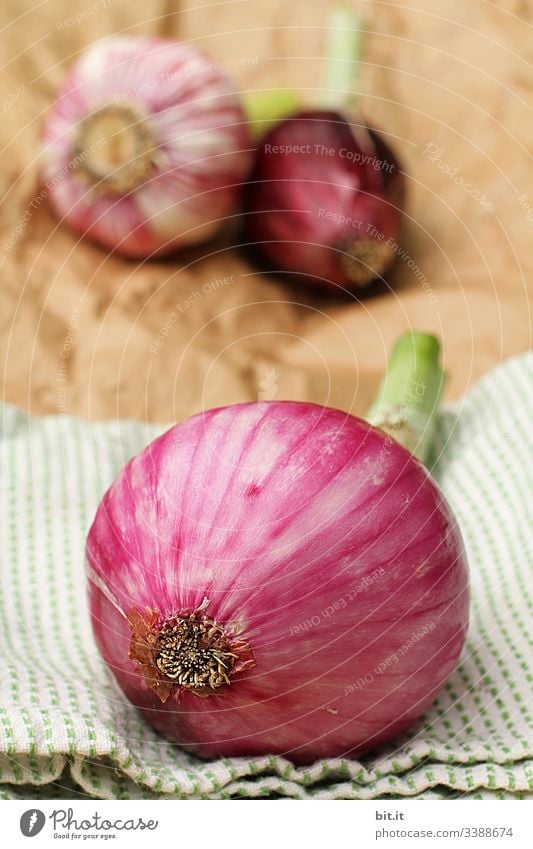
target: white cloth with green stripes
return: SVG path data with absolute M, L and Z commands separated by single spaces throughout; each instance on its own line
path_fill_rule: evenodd
M 86 534 L 100 497 L 124 462 L 164 428 L 128 421 L 93 423 L 63 416 L 31 418 L 11 406 L 0 407 L 0 565 L 1 569 L 0 652 L 0 798 L 76 798 L 81 794 L 103 798 L 204 797 L 212 798 L 278 796 L 327 799 L 375 798 L 385 795 L 431 798 L 476 797 L 523 797 L 533 790 L 532 735 L 528 709 L 533 703 L 528 665 L 532 640 L 530 605 L 532 539 L 530 529 L 531 460 L 528 442 L 533 418 L 530 368 L 533 357 L 526 355 L 507 362 L 481 380 L 461 402 L 443 412 L 439 425 L 439 461 L 434 471 L 460 521 L 469 556 L 472 592 L 471 625 L 461 665 L 418 724 L 383 750 L 359 760 L 330 760 L 299 769 L 281 757 L 240 758 L 203 763 L 158 737 L 124 699 L 101 660 L 93 640 L 85 599 L 84 546 Z

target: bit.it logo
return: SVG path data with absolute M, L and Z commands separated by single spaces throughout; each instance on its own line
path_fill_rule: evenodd
M 20 829 L 23 835 L 27 837 L 33 837 L 40 833 L 45 824 L 46 818 L 44 813 L 38 809 L 30 809 L 23 813 L 20 819 Z

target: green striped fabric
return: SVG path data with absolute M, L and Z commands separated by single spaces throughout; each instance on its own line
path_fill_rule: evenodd
M 530 658 L 532 633 L 530 603 L 532 541 L 528 508 L 531 480 L 529 448 L 533 393 L 528 368 L 533 357 L 524 356 L 505 363 L 478 383 L 463 401 L 441 415 L 436 474 L 458 516 L 468 548 L 473 596 L 470 632 L 460 666 L 419 724 L 384 750 L 360 760 L 325 760 L 301 769 L 279 756 L 201 762 L 158 737 L 121 695 L 102 662 L 93 642 L 85 599 L 84 540 L 99 499 L 123 463 L 164 428 L 126 421 L 94 423 L 63 417 L 30 418 L 11 406 L 0 408 L 0 560 L 1 572 L 0 663 L 0 798 L 75 798 L 86 795 L 102 798 L 206 797 L 213 798 L 277 796 L 330 799 L 412 796 L 418 798 L 525 798 L 533 789 Z

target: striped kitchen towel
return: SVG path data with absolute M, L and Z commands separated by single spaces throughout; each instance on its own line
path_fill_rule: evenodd
M 203 763 L 157 736 L 123 697 L 102 662 L 93 641 L 85 598 L 84 542 L 99 499 L 122 464 L 165 428 L 127 421 L 93 423 L 63 416 L 30 418 L 11 406 L 0 407 L 0 452 L 0 798 L 185 798 L 276 797 L 340 799 L 412 796 L 418 798 L 524 798 L 533 791 L 531 708 L 533 701 L 528 663 L 531 655 L 531 557 L 533 550 L 530 522 L 531 462 L 529 439 L 533 417 L 530 367 L 533 357 L 526 355 L 507 362 L 482 379 L 463 400 L 441 415 L 435 473 L 459 519 L 468 550 L 472 590 L 471 628 L 459 667 L 426 714 L 410 731 L 375 753 L 358 760 L 336 759 L 298 768 L 282 757 L 236 758 Z

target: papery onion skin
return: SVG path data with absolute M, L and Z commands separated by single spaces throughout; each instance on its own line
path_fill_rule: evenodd
M 201 413 L 170 429 L 127 464 L 103 498 L 88 537 L 87 552 L 91 617 L 98 647 L 125 694 L 160 734 L 202 757 L 282 754 L 299 763 L 363 752 L 403 731 L 427 708 L 456 665 L 464 641 L 468 618 L 467 567 L 459 528 L 438 487 L 420 462 L 383 432 L 343 412 L 306 403 L 273 401 L 237 405 Z M 222 691 L 203 698 L 174 686 L 165 702 L 148 685 L 130 655 L 132 632 L 125 615 L 132 611 L 157 610 L 163 618 L 198 610 L 246 642 L 255 660 Z
M 286 270 L 301 276 L 307 285 L 321 289 L 361 293 L 375 280 L 384 276 L 397 255 L 402 212 L 405 198 L 405 180 L 397 158 L 381 136 L 363 123 L 349 122 L 340 112 L 317 110 L 299 113 L 278 124 L 261 140 L 246 196 L 246 238 L 259 252 L 272 270 Z
M 250 141 L 245 118 L 236 90 L 227 76 L 204 53 L 187 44 L 155 37 L 118 35 L 93 44 L 74 64 L 61 88 L 45 123 L 44 178 L 46 191 L 57 214 L 77 232 L 127 257 L 140 258 L 169 253 L 177 248 L 204 241 L 220 229 L 225 217 L 233 213 L 241 188 L 251 166 Z M 116 159 L 127 162 L 121 174 L 113 167 Z M 111 136 L 114 151 L 104 139 Z

